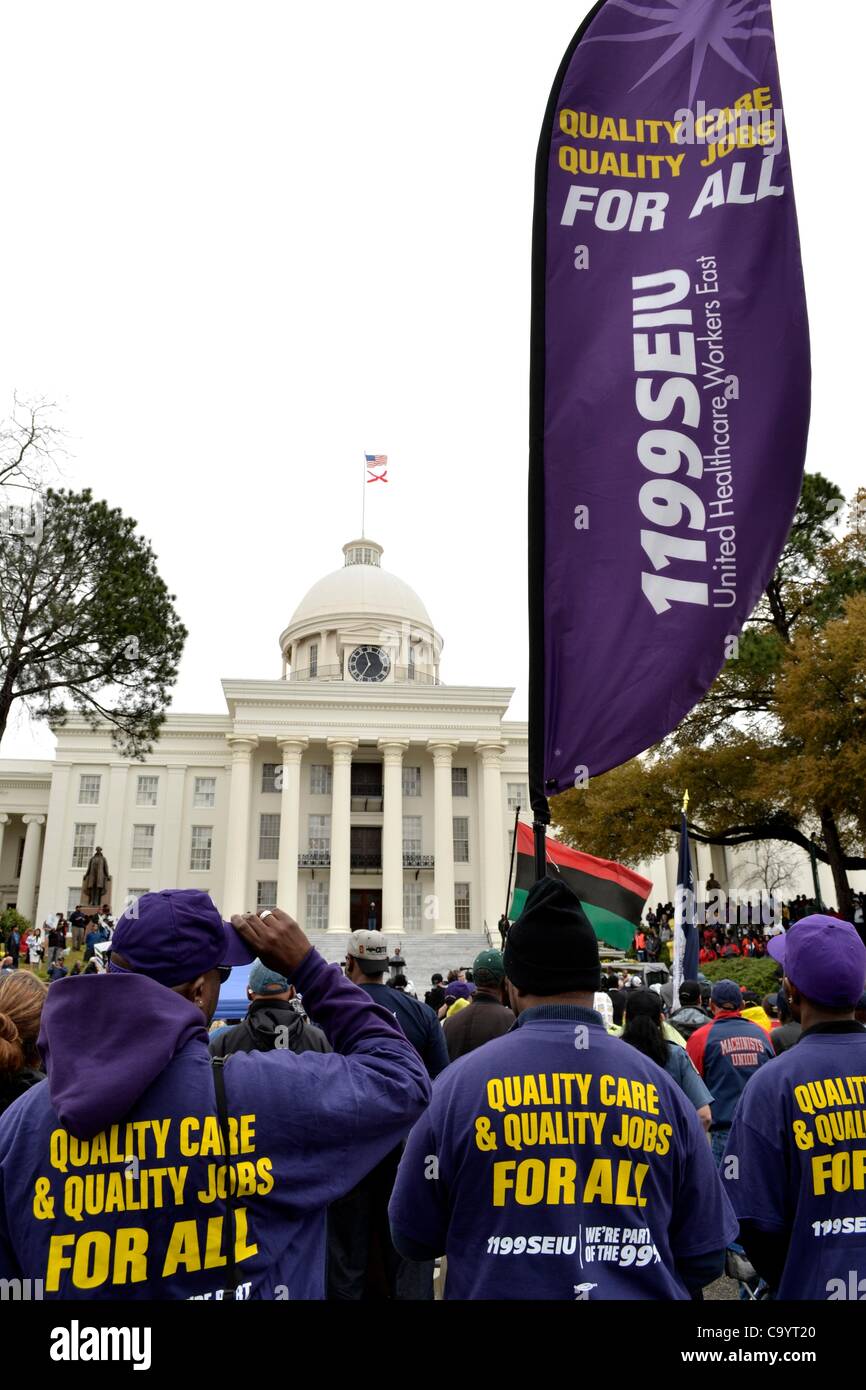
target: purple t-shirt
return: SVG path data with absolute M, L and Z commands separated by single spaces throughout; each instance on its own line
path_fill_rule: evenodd
M 738 1219 L 751 1221 L 764 1232 L 791 1235 L 788 1253 L 778 1292 L 779 1299 L 810 1300 L 866 1299 L 866 1029 L 853 1030 L 810 1033 L 751 1078 L 739 1103 L 720 1170 Z
M 670 1076 L 634 1048 L 607 1033 L 598 1014 L 571 1006 L 548 1005 L 524 1011 L 512 1031 L 453 1063 L 434 1083 L 432 1104 L 413 1129 L 399 1169 L 389 1212 L 397 1244 L 448 1255 L 447 1299 L 688 1299 L 688 1291 L 676 1268 L 676 1261 L 723 1250 L 738 1230 L 695 1110 Z

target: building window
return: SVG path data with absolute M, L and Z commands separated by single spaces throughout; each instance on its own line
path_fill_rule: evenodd
M 507 785 L 507 804 L 510 811 L 515 812 L 520 808 L 527 808 L 528 801 L 528 797 L 526 784 L 509 782 Z
M 310 765 L 310 795 L 332 795 L 332 767 L 327 764 L 324 765 Z
M 95 823 L 75 823 L 72 856 L 72 868 L 86 868 L 93 853 L 95 842 L 95 834 L 96 828 Z
M 455 911 L 455 928 L 462 930 L 470 930 L 470 883 L 455 883 L 454 901 Z
M 73 911 L 74 912 L 81 903 L 82 891 L 80 885 L 68 889 L 66 913 L 67 919 Z
M 454 817 L 453 822 L 453 839 L 454 859 L 455 863 L 469 863 L 469 822 L 468 817 Z
M 192 826 L 191 831 L 191 846 L 190 871 L 209 871 L 211 867 L 213 832 L 213 826 Z
M 422 883 L 411 876 L 404 882 L 403 893 L 403 923 L 405 931 L 418 931 L 422 929 Z
M 196 777 L 194 781 L 194 787 L 193 806 L 198 807 L 215 807 L 216 778 L 211 776 Z
M 310 851 L 329 851 L 331 843 L 331 815 L 317 815 L 310 814 L 309 819 L 308 831 L 309 847 Z
M 275 908 L 277 895 L 277 881 L 257 881 L 256 909 L 257 912 Z
M 402 789 L 404 797 L 421 797 L 421 767 L 404 766 L 402 770 Z
M 262 769 L 262 780 L 261 789 L 263 793 L 271 793 L 281 791 L 282 773 L 282 765 L 274 763 L 264 763 Z
M 159 777 L 150 775 L 140 775 L 137 779 L 137 785 L 136 806 L 157 806 L 157 801 Z
M 155 830 L 154 824 L 135 824 L 133 828 L 131 869 L 148 869 L 152 867 Z
M 346 552 L 346 565 L 364 564 L 379 566 L 379 552 L 368 546 L 357 546 L 350 549 Z
M 309 676 L 311 679 L 317 677 L 318 659 L 318 644 L 312 643 L 309 649 Z
M 100 797 L 101 775 L 91 774 L 84 774 L 80 776 L 78 805 L 97 805 Z
M 326 929 L 328 924 L 328 882 L 317 880 L 307 885 L 307 897 L 306 928 L 311 929 Z
M 260 815 L 258 856 L 260 860 L 278 859 L 279 855 L 280 825 L 280 813 L 266 813 Z
M 403 816 L 403 855 L 420 855 L 422 851 L 422 818 L 418 816 Z
M 468 767 L 452 767 L 452 796 L 457 797 L 468 797 Z

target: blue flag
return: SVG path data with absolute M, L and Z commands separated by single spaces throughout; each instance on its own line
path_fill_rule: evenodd
M 699 945 L 696 921 L 696 902 L 694 876 L 692 868 L 686 812 L 681 813 L 681 821 L 675 914 L 675 925 L 673 975 L 673 1004 L 675 1009 L 679 1004 L 679 988 L 684 980 L 697 980 L 699 964 Z

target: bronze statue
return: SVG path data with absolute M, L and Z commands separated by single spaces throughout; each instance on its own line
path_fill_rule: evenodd
M 108 885 L 110 881 L 109 867 L 100 847 L 97 847 L 89 862 L 83 882 L 83 888 L 88 906 L 101 907 L 106 899 Z

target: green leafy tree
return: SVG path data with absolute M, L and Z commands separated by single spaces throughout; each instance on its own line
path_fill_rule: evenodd
M 90 493 L 50 489 L 44 494 L 37 522 L 29 533 L 8 531 L 0 537 L 0 737 L 16 700 L 25 704 L 34 715 L 61 726 L 72 708 L 94 725 L 108 721 L 115 743 L 125 755 L 137 759 L 151 748 L 161 726 L 187 633 L 175 610 L 174 599 L 157 571 L 156 558 L 149 542 L 137 534 L 135 521 Z
M 866 820 L 864 808 L 862 683 L 865 659 L 860 606 L 866 593 L 866 490 L 860 490 L 850 506 L 847 532 L 838 540 L 833 528 L 845 503 L 839 490 L 822 476 L 807 474 L 792 529 L 774 576 L 741 636 L 736 656 L 727 663 L 709 692 L 666 741 L 642 757 L 554 800 L 551 812 L 565 839 L 587 851 L 637 862 L 669 849 L 684 788 L 688 787 L 695 816 L 689 832 L 703 843 L 735 846 L 763 840 L 782 840 L 810 851 L 832 868 L 838 908 L 849 915 L 853 904 L 846 871 L 866 868 L 862 852 Z

